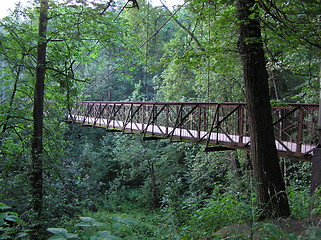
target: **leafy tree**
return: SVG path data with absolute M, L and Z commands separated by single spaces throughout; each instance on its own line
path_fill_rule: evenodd
M 82 82 L 75 73 L 75 62 L 89 61 L 93 57 L 82 54 L 92 48 L 94 42 L 101 41 L 107 45 L 112 43 L 114 30 L 113 25 L 106 26 L 105 21 L 111 21 L 112 14 L 101 14 L 106 5 L 102 4 L 84 5 L 76 5 L 42 1 L 37 8 L 18 9 L 11 15 L 1 21 L 2 32 L 1 51 L 4 73 L 2 80 L 13 90 L 4 95 L 4 103 L 1 107 L 4 113 L 1 117 L 1 143 L 1 162 L 6 165 L 6 170 L 12 170 L 20 165 L 24 167 L 23 171 L 32 171 L 30 182 L 32 188 L 33 208 L 38 219 L 42 214 L 44 190 L 43 186 L 44 178 L 55 175 L 49 167 L 54 159 L 62 153 L 60 147 L 62 136 L 63 125 L 60 121 L 64 121 L 63 108 L 70 109 L 70 101 L 77 93 L 75 82 Z M 34 105 L 33 115 L 29 114 L 29 109 Z M 39 227 L 38 223 L 34 220 L 35 228 Z M 39 30 L 37 34 L 36 22 L 38 22 Z M 97 24 L 95 29 L 92 28 L 93 23 Z M 28 146 L 32 138 L 32 146 Z M 39 13 L 39 19 L 34 18 Z M 17 159 L 18 164 L 12 164 Z M 9 174 L 8 178 L 14 176 Z M 45 114 L 48 118 L 44 118 Z
M 259 1 L 258 3 L 262 10 L 262 15 L 261 20 L 263 27 L 264 40 L 266 48 L 266 53 L 268 57 L 268 67 L 270 78 L 271 96 L 279 100 L 317 103 L 318 99 L 319 79 L 318 81 L 319 69 L 320 47 L 317 40 L 321 34 L 317 29 L 320 7 L 317 2 L 309 1 L 302 2 L 296 1 L 289 4 L 283 1 Z

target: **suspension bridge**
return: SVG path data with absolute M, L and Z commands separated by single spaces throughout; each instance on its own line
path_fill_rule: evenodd
M 188 141 L 198 143 L 202 143 L 206 145 L 205 151 L 216 151 L 230 149 L 241 149 L 250 150 L 249 117 L 246 103 L 214 103 L 170 102 L 119 102 L 111 101 L 107 102 L 85 101 L 76 103 L 71 110 L 68 117 L 69 121 L 87 126 L 99 127 L 104 128 L 108 131 L 114 131 L 126 133 L 142 134 L 144 140 L 152 140 L 166 138 L 172 141 Z M 313 154 L 313 150 L 316 146 L 318 134 L 317 127 L 319 110 L 318 105 L 308 104 L 287 104 L 285 105 L 272 107 L 272 114 L 274 129 L 276 147 L 280 156 L 285 157 L 296 158 L 302 160 L 309 160 Z

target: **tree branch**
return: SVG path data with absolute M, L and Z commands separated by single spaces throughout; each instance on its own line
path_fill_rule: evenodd
M 178 25 L 179 26 L 193 39 L 199 48 L 202 52 L 205 52 L 205 50 L 202 46 L 202 45 L 199 40 L 198 40 L 194 34 L 175 18 L 174 19 L 174 20 Z M 160 0 L 161 3 L 163 7 L 167 10 L 170 15 L 172 15 L 172 13 L 164 3 L 162 0 Z

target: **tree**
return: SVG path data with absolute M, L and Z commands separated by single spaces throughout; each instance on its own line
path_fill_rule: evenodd
M 316 1 L 291 1 L 291 4 L 285 1 L 279 0 L 258 0 L 258 4 L 262 10 L 260 18 L 264 37 L 264 41 L 268 63 L 269 76 L 272 96 L 279 100 L 289 102 L 295 101 L 297 102 L 318 103 L 319 94 L 318 93 L 319 89 L 320 51 L 320 33 L 319 29 L 320 23 L 320 2 Z
M 60 122 L 64 121 L 63 110 L 77 93 L 75 83 L 84 81 L 77 76 L 75 62 L 88 62 L 97 55 L 97 41 L 107 49 L 116 38 L 114 24 L 112 24 L 113 14 L 109 12 L 101 14 L 106 5 L 85 4 L 81 5 L 43 0 L 39 2 L 35 1 L 35 8 L 17 9 L 9 16 L 1 20 L 1 33 L 0 52 L 2 64 L 1 82 L 8 86 L 6 90 L 2 92 L 3 101 L 1 105 L 0 128 L 0 148 L 1 164 L 3 171 L 0 178 L 4 178 L 13 185 L 17 182 L 23 182 L 22 191 L 17 192 L 11 196 L 6 196 L 7 200 L 20 198 L 24 200 L 21 208 L 22 212 L 26 211 L 28 200 L 31 193 L 31 207 L 34 213 L 34 218 L 30 220 L 33 230 L 33 240 L 44 236 L 40 232 L 44 222 L 44 215 L 49 213 L 42 210 L 50 200 L 44 197 L 44 193 L 48 197 L 51 193 L 44 191 L 44 187 L 47 187 L 57 179 L 64 180 L 60 176 L 56 166 L 67 161 L 63 153 L 63 133 L 64 125 Z M 1 196 L 10 188 L 10 184 L 1 189 Z M 85 55 L 90 49 L 94 54 Z M 33 114 L 29 114 L 29 110 L 33 107 Z M 46 177 L 49 181 L 42 181 Z M 17 177 L 21 181 L 14 181 Z M 46 118 L 43 117 L 46 110 Z M 26 175 L 31 178 L 26 179 Z M 54 191 L 59 191 L 53 187 Z M 14 202 L 19 205 L 19 201 Z M 91 27 L 95 24 L 95 28 Z
M 286 217 L 290 215 L 290 211 L 287 196 L 285 192 L 285 184 L 280 170 L 277 152 L 275 143 L 271 113 L 271 108 L 268 87 L 268 73 L 267 73 L 262 40 L 261 35 L 260 23 L 258 19 L 256 1 L 254 0 L 236 0 L 240 23 L 239 30 L 239 47 L 240 55 L 243 67 L 245 88 L 247 103 L 250 118 L 251 134 L 251 155 L 253 163 L 254 173 L 255 178 L 258 183 L 257 188 L 259 201 L 262 203 L 265 210 L 260 218 L 281 217 Z
M 42 0 L 40 3 L 39 24 L 38 29 L 37 63 L 36 70 L 36 81 L 34 89 L 34 96 L 33 119 L 34 126 L 31 146 L 32 164 L 31 184 L 32 190 L 32 208 L 36 215 L 36 219 L 33 239 L 40 239 L 41 235 L 41 224 L 40 222 L 42 213 L 43 191 L 43 163 L 42 159 L 43 149 L 43 129 L 44 107 L 44 96 L 45 84 L 46 64 L 47 42 L 46 33 L 47 35 L 48 18 L 48 0 Z

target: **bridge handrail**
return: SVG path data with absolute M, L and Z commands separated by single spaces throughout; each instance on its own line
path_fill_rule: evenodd
M 76 103 L 77 108 L 73 108 L 72 116 L 82 116 L 82 123 L 92 125 L 103 125 L 108 129 L 136 132 L 146 135 L 150 135 L 159 137 L 176 138 L 180 140 L 190 140 L 196 142 L 204 142 L 208 145 L 218 145 L 222 144 L 238 148 L 248 148 L 250 143 L 249 136 L 249 120 L 246 103 L 215 103 L 193 102 L 155 102 L 97 101 L 85 101 Z M 292 103 L 279 106 L 272 106 L 272 115 L 274 123 L 276 143 L 280 152 L 296 157 L 302 158 L 311 154 L 317 139 L 317 125 L 319 109 L 318 104 L 305 104 Z M 78 118 L 76 122 L 81 122 Z

